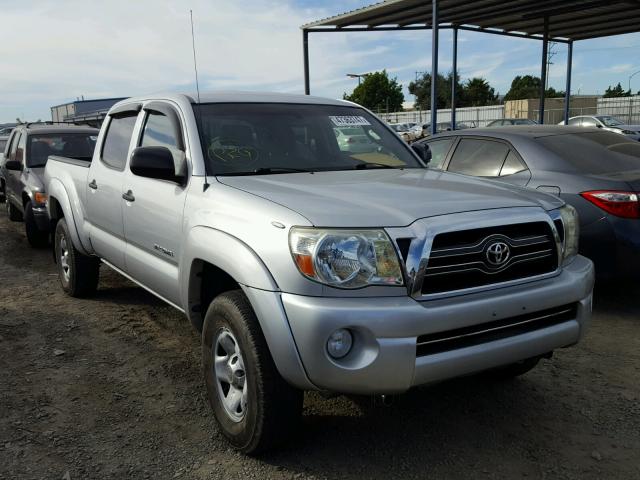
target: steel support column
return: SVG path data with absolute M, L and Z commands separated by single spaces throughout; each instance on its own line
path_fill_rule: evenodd
M 438 0 L 432 0 L 432 58 L 431 81 L 431 134 L 434 135 L 437 133 L 437 89 L 438 67 L 438 36 L 439 32 L 438 7 Z
M 305 95 L 310 95 L 310 87 L 309 64 L 309 59 L 308 36 L 309 32 L 305 29 L 302 30 L 303 38 L 303 54 L 304 76 L 304 81 Z
M 566 81 L 565 94 L 564 117 L 564 124 L 568 125 L 570 110 L 571 87 L 572 65 L 573 41 L 570 41 L 567 46 L 568 47 L 567 60 Z
M 452 31 L 453 37 L 453 46 L 452 69 L 452 75 L 451 98 L 451 119 L 452 129 L 455 130 L 456 128 L 456 98 L 457 76 L 457 61 L 458 39 L 458 30 L 456 26 L 454 26 Z
M 539 123 L 544 124 L 545 96 L 545 91 L 547 72 L 548 41 L 548 17 L 544 17 L 544 31 L 542 52 L 541 71 L 541 84 L 540 89 L 539 112 Z

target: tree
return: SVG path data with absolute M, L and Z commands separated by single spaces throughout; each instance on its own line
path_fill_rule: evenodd
M 404 96 L 402 92 L 402 86 L 398 83 L 396 78 L 390 79 L 386 70 L 366 75 L 361 83 L 354 90 L 350 96 L 344 93 L 343 98 L 356 103 L 374 111 L 401 111 L 404 100 Z
M 464 83 L 461 83 L 459 74 L 456 79 L 456 107 L 480 106 L 496 104 L 498 100 L 494 90 L 485 79 L 476 77 L 468 80 Z M 431 75 L 425 72 L 422 77 L 410 83 L 408 88 L 410 93 L 417 96 L 415 106 L 422 109 L 430 109 L 430 103 Z M 438 75 L 437 86 L 437 108 L 451 108 L 451 90 L 453 77 L 453 73 L 449 72 L 446 77 L 440 74 Z
M 498 103 L 498 97 L 495 92 L 495 91 L 484 78 L 476 77 L 470 79 L 464 84 L 460 93 L 460 102 L 457 106 L 463 107 L 474 106 L 494 105 Z
M 620 83 L 619 83 L 614 87 L 609 86 L 606 90 L 603 96 L 605 98 L 627 97 L 631 95 L 631 91 L 630 90 L 624 91 Z
M 504 97 L 504 101 L 526 99 L 540 98 L 541 78 L 529 75 L 524 76 L 516 76 L 512 81 L 510 89 Z M 545 92 L 545 96 L 549 98 L 560 97 L 564 97 L 564 92 L 557 91 L 553 88 L 548 88 Z
M 408 87 L 409 92 L 416 97 L 415 107 L 426 110 L 430 109 L 431 103 L 431 74 L 426 73 L 415 81 L 411 82 Z M 437 108 L 451 108 L 451 86 L 453 75 L 451 71 L 446 77 L 438 73 L 437 82 Z M 463 88 L 458 75 L 456 81 L 456 91 L 461 92 Z M 460 106 L 459 101 L 456 106 Z

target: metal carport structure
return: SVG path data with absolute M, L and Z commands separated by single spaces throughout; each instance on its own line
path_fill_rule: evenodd
M 453 48 L 452 123 L 455 127 L 455 80 L 457 76 L 457 48 L 458 31 L 462 30 L 538 40 L 542 41 L 541 72 L 541 86 L 539 108 L 539 121 L 544 122 L 545 91 L 547 68 L 547 53 L 549 41 L 567 44 L 568 50 L 564 115 L 566 124 L 568 119 L 571 83 L 573 42 L 577 41 L 640 31 L 640 0 L 430 0 L 387 0 L 382 2 L 311 23 L 302 26 L 305 93 L 310 95 L 309 54 L 309 34 L 313 32 L 351 32 L 432 30 L 431 107 L 431 131 L 436 134 L 437 114 L 436 101 L 438 65 L 438 38 L 440 29 L 453 29 Z

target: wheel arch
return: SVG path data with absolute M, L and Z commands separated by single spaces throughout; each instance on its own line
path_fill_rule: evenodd
M 90 255 L 91 253 L 84 245 L 78 231 L 76 220 L 67 191 L 62 183 L 57 179 L 52 179 L 49 183 L 48 188 L 49 196 L 47 204 L 47 211 L 51 224 L 51 228 L 55 233 L 55 227 L 61 218 L 65 218 L 73 244 L 83 255 Z

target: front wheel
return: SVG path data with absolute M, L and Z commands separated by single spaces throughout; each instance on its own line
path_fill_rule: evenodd
M 31 201 L 26 203 L 24 220 L 27 238 L 30 245 L 35 248 L 42 248 L 47 246 L 49 242 L 49 232 L 40 230 L 36 222 Z
M 209 401 L 221 431 L 234 447 L 244 453 L 256 453 L 270 449 L 287 440 L 295 431 L 301 416 L 303 400 L 303 392 L 288 385 L 278 373 L 257 319 L 248 300 L 241 290 L 226 292 L 217 297 L 208 308 L 203 327 L 202 346 L 204 377 Z
M 73 297 L 84 297 L 89 296 L 95 292 L 97 288 L 99 277 L 99 261 L 97 258 L 84 255 L 75 248 L 72 242 L 68 227 L 64 218 L 57 223 L 54 238 L 54 249 L 55 257 L 58 269 L 58 273 L 62 288 L 69 295 Z

